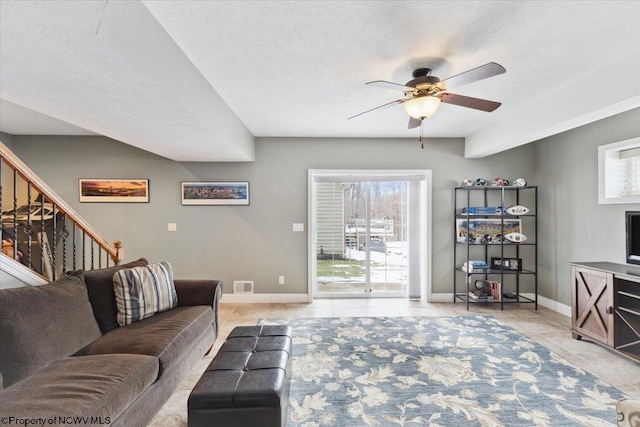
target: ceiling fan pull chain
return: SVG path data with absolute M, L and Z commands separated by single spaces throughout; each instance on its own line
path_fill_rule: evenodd
M 420 135 L 419 140 L 421 144 L 421 149 L 424 149 L 424 144 L 422 139 L 423 137 L 423 125 L 424 119 L 421 119 L 420 126 Z

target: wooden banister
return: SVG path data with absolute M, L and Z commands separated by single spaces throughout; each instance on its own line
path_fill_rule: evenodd
M 57 212 L 63 212 L 77 227 L 83 231 L 105 251 L 108 253 L 112 261 L 117 265 L 122 258 L 122 243 L 118 241 L 112 244 L 102 237 L 98 231 L 85 220 L 66 202 L 34 172 L 5 145 L 0 140 L 0 157 L 4 163 L 17 172 L 21 178 L 27 182 L 41 194 L 43 194 L 55 207 Z

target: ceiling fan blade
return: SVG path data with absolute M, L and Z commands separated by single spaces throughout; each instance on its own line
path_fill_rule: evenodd
M 421 121 L 422 120 L 411 117 L 410 117 L 407 129 L 412 129 L 420 126 L 421 125 Z
M 401 104 L 405 102 L 407 99 L 400 99 L 393 101 L 368 110 L 350 117 L 347 119 L 349 120 L 375 110 L 386 108 L 397 104 Z
M 500 102 L 491 101 L 482 99 L 459 95 L 448 93 L 444 93 L 439 96 L 442 102 L 483 111 L 487 112 L 491 112 L 495 110 L 502 105 Z
M 396 90 L 408 91 L 412 91 L 416 89 L 414 87 L 406 86 L 401 84 L 380 80 L 377 81 L 375 81 L 367 82 L 366 85 L 369 85 L 384 88 Z
M 507 72 L 506 69 L 500 65 L 494 62 L 491 62 L 486 64 L 459 74 L 453 76 L 441 81 L 438 85 L 444 83 L 443 88 L 449 89 L 454 88 L 476 81 L 484 79 Z

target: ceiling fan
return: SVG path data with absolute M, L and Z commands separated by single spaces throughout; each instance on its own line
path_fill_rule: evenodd
M 365 84 L 379 87 L 404 91 L 404 97 L 360 113 L 348 118 L 352 119 L 375 110 L 381 109 L 395 105 L 404 104 L 404 108 L 410 117 L 408 129 L 420 126 L 423 120 L 433 115 L 438 109 L 442 102 L 488 112 L 496 110 L 502 103 L 449 93 L 447 90 L 490 77 L 501 74 L 506 72 L 505 68 L 494 61 L 443 80 L 431 75 L 431 68 L 419 68 L 412 73 L 413 79 L 404 85 L 382 80 L 368 82 Z

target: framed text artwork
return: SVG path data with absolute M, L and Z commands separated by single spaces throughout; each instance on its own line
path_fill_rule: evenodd
M 245 181 L 237 182 L 181 182 L 182 200 L 182 205 L 249 205 L 249 182 Z
M 145 203 L 149 202 L 149 179 L 79 179 L 79 196 L 80 202 L 106 202 L 115 203 L 121 202 L 128 203 Z

